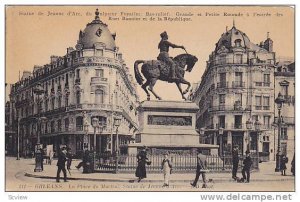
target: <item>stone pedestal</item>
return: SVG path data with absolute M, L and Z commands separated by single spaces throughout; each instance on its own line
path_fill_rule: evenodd
M 141 103 L 138 109 L 139 113 L 139 134 L 136 135 L 136 143 L 128 145 L 128 151 L 133 152 L 132 148 L 146 146 L 150 148 L 157 148 L 169 150 L 178 149 L 185 150 L 189 150 L 197 148 L 200 148 L 209 150 L 214 148 L 218 148 L 218 145 L 208 144 L 199 144 L 199 135 L 196 130 L 196 113 L 199 109 L 195 103 L 186 101 L 145 101 Z

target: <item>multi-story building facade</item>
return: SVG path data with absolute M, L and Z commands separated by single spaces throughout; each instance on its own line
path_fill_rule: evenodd
M 281 129 L 280 142 L 280 149 L 282 153 L 287 155 L 289 159 L 292 159 L 295 151 L 295 63 L 293 59 L 289 59 L 279 58 L 277 61 L 277 66 L 275 74 L 274 73 L 275 79 L 275 87 L 274 96 L 278 96 L 279 91 L 284 97 L 284 102 L 282 107 L 281 112 L 282 119 L 284 123 Z M 277 148 L 278 142 L 278 130 L 276 127 L 274 132 L 275 136 L 275 145 Z M 278 108 L 276 107 L 274 108 L 275 118 L 275 123 L 277 123 L 278 112 Z
M 261 160 L 268 160 L 274 152 L 273 135 L 272 123 L 274 119 L 274 82 L 275 60 L 275 52 L 273 52 L 273 42 L 268 36 L 266 40 L 258 45 L 252 43 L 246 34 L 239 30 L 234 26 L 223 34 L 216 44 L 215 50 L 210 54 L 205 71 L 198 86 L 191 94 L 190 99 L 199 105 L 199 110 L 197 114 L 197 128 L 206 131 L 201 136 L 203 143 L 220 144 L 220 154 L 224 154 L 231 151 L 234 145 L 238 145 L 240 153 L 244 153 L 247 149 L 253 152 L 259 152 L 261 156 L 265 157 Z
M 85 30 L 79 32 L 79 37 L 75 49 L 71 48 L 67 48 L 67 53 L 63 56 L 51 56 L 50 63 L 43 66 L 35 66 L 32 72 L 24 72 L 20 81 L 12 85 L 10 96 L 12 110 L 10 118 L 16 130 L 19 126 L 20 146 L 20 152 L 25 155 L 29 152 L 34 150 L 34 146 L 37 141 L 38 133 L 40 130 L 40 142 L 44 145 L 54 145 L 55 151 L 61 143 L 68 145 L 74 153 L 81 152 L 85 146 L 91 149 L 94 144 L 94 129 L 92 125 L 92 119 L 96 117 L 99 121 L 100 125 L 105 126 L 100 130 L 96 131 L 97 136 L 96 150 L 101 152 L 110 151 L 114 151 L 121 144 L 125 144 L 129 142 L 135 134 L 137 128 L 137 115 L 136 108 L 138 105 L 138 96 L 136 90 L 136 85 L 115 43 L 115 39 L 116 35 L 110 32 L 107 25 L 100 20 L 98 11 L 97 9 L 95 19 L 91 22 L 87 24 Z M 118 128 L 119 140 L 116 142 L 116 128 L 114 125 L 114 117 L 121 117 L 121 123 Z M 33 92 L 37 84 L 41 84 L 44 93 L 38 95 Z

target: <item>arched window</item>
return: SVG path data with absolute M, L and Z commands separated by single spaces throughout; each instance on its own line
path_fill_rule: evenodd
M 95 92 L 95 103 L 98 104 L 104 103 L 104 91 L 100 89 L 97 89 Z
M 233 42 L 235 43 L 235 47 L 241 47 L 241 39 L 237 39 Z

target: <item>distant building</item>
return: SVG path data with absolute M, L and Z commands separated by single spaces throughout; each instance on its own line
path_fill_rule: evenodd
M 275 73 L 275 87 L 274 96 L 277 97 L 279 92 L 285 97 L 285 101 L 282 107 L 281 113 L 282 119 L 285 123 L 283 128 L 281 130 L 281 152 L 287 155 L 292 160 L 295 150 L 295 63 L 293 59 L 281 58 L 277 60 L 277 67 Z M 277 106 L 275 109 L 275 122 L 277 122 L 278 114 Z M 277 139 L 276 137 L 275 139 L 275 145 L 278 146 Z M 278 131 L 276 127 L 275 132 L 277 138 Z
M 115 42 L 116 35 L 110 32 L 107 25 L 100 20 L 98 9 L 94 21 L 87 24 L 85 30 L 79 32 L 79 37 L 75 49 L 71 48 L 67 48 L 67 53 L 63 56 L 51 56 L 50 63 L 42 66 L 35 66 L 32 72 L 24 72 L 21 80 L 12 85 L 10 96 L 12 110 L 9 122 L 16 131 L 19 124 L 20 145 L 20 150 L 21 154 L 26 155 L 32 151 L 37 141 L 37 132 L 41 131 L 40 137 L 41 143 L 44 146 L 53 144 L 56 151 L 60 144 L 67 144 L 74 153 L 80 153 L 84 147 L 93 149 L 94 141 L 93 134 L 92 119 L 96 117 L 104 127 L 101 135 L 97 128 L 97 143 L 96 150 L 103 152 L 114 152 L 119 145 L 131 142 L 137 130 L 137 115 L 138 97 L 134 80 L 129 71 Z M 114 117 L 121 117 L 121 124 L 119 128 L 119 141 L 116 140 L 116 127 L 114 127 Z M 39 96 L 34 93 L 34 89 L 40 82 L 44 93 Z M 10 146 L 16 150 L 16 134 Z M 42 99 L 39 106 L 40 112 L 38 114 L 38 98 Z M 41 130 L 38 126 L 38 120 L 41 120 Z
M 220 152 L 221 155 L 230 153 L 234 145 L 239 146 L 239 151 L 242 155 L 247 149 L 251 152 L 259 152 L 262 161 L 267 161 L 274 158 L 275 149 L 274 142 L 274 133 L 272 128 L 272 124 L 274 120 L 274 91 L 275 83 L 274 79 L 275 65 L 275 52 L 273 52 L 273 40 L 268 36 L 266 40 L 258 45 L 251 42 L 248 36 L 233 25 L 231 29 L 222 34 L 216 45 L 215 49 L 209 56 L 206 68 L 199 85 L 191 94 L 190 99 L 200 106 L 197 115 L 197 128 L 205 131 L 201 137 L 203 143 L 219 144 Z

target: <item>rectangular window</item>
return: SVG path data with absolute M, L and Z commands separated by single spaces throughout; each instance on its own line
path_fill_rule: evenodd
M 263 100 L 263 109 L 266 110 L 270 110 L 270 97 L 265 97 L 264 95 Z
M 256 110 L 261 110 L 262 108 L 262 97 L 260 96 L 255 96 L 256 108 L 255 106 Z
M 219 116 L 219 124 L 218 128 L 220 128 L 220 127 L 224 129 L 225 129 L 225 116 Z
M 69 119 L 67 117 L 65 120 L 65 131 L 69 131 Z
M 220 105 L 224 105 L 225 103 L 225 94 L 220 94 L 219 97 L 219 103 Z
M 264 74 L 264 79 L 263 77 L 264 81 L 264 86 L 270 86 L 270 74 Z
M 103 50 L 101 49 L 99 49 L 95 51 L 95 56 L 103 56 Z
M 96 74 L 96 77 L 104 77 L 104 73 L 103 69 L 97 69 L 95 70 Z
M 285 86 L 281 86 L 281 92 L 283 96 L 288 96 L 288 85 L 283 85 Z
M 243 55 L 239 54 L 237 55 L 235 55 L 235 63 L 238 64 L 242 64 L 242 59 Z
M 270 116 L 264 116 L 264 124 L 266 128 L 270 128 Z

